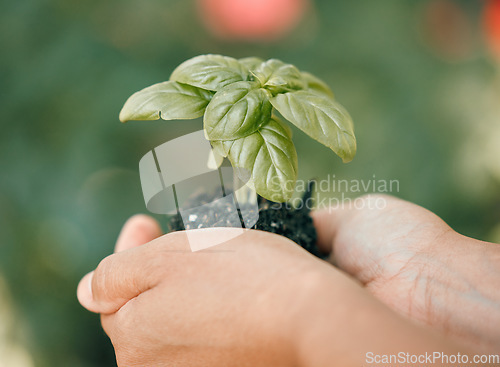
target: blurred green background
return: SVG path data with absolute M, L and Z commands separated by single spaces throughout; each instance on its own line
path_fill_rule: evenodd
M 432 1 L 368 0 L 346 1 L 317 0 L 310 5 L 299 25 L 283 38 L 271 42 L 227 40 L 211 33 L 202 22 L 194 0 L 126 0 L 94 1 L 26 0 L 0 2 L 0 367 L 43 366 L 111 366 L 115 364 L 111 343 L 100 329 L 98 317 L 80 308 L 75 295 L 77 281 L 111 251 L 122 223 L 131 215 L 145 210 L 138 174 L 138 161 L 147 151 L 171 138 L 200 128 L 200 121 L 119 123 L 118 112 L 128 96 L 141 88 L 167 79 L 173 68 L 186 59 L 203 53 L 217 53 L 235 57 L 254 56 L 283 59 L 326 80 L 354 118 L 359 150 L 354 161 L 344 166 L 338 157 L 297 130 L 295 134 L 301 179 L 334 175 L 339 179 L 387 179 L 400 181 L 399 197 L 418 203 L 437 213 L 462 234 L 500 242 L 500 60 L 489 51 L 482 22 L 484 1 Z

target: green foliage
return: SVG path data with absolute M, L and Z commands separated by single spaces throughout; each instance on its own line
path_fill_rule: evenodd
M 188 60 L 177 67 L 173 72 L 170 78 L 171 81 L 175 81 L 208 90 L 217 91 L 229 84 L 236 82 L 249 80 L 250 77 L 248 68 L 237 60 L 229 57 L 217 55 L 202 55 Z
M 134 94 L 128 99 L 120 113 L 119 119 L 124 122 L 130 120 L 156 120 L 160 118 L 165 120 L 184 119 L 194 119 L 203 116 L 205 109 L 213 96 L 212 92 L 188 85 L 170 81 L 167 81 L 150 86 Z
M 252 73 L 262 86 L 270 91 L 273 95 L 290 91 L 304 89 L 306 86 L 306 82 L 304 81 L 300 72 L 294 65 L 286 64 L 276 59 L 272 59 L 260 64 Z
M 344 162 L 348 162 L 352 160 L 356 151 L 356 142 L 353 131 L 353 123 L 347 111 L 339 104 L 335 101 L 324 96 L 310 91 L 301 90 L 296 92 L 279 94 L 275 97 L 271 98 L 272 105 L 288 120 L 311 137 L 333 150 L 338 155 L 342 158 Z
M 250 178 L 256 191 L 260 193 L 266 193 L 266 197 L 270 200 L 277 202 L 288 200 L 293 192 L 293 185 L 297 177 L 298 167 L 297 153 L 291 138 L 291 130 L 281 121 L 275 115 L 255 132 L 242 138 L 234 140 L 212 142 L 214 149 L 221 155 L 229 158 L 233 165 L 238 168 L 242 168 L 240 176 L 251 174 L 251 177 L 243 177 L 244 181 Z
M 215 55 L 201 55 L 185 61 L 174 70 L 169 81 L 153 85 L 134 94 L 126 102 L 120 114 L 122 123 L 128 120 L 191 119 L 204 116 L 204 130 L 212 145 L 222 156 L 227 157 L 240 175 L 250 174 L 249 181 L 261 196 L 276 202 L 287 201 L 293 193 L 297 175 L 297 156 L 289 127 L 273 113 L 274 108 L 286 119 L 314 139 L 331 149 L 345 162 L 352 160 L 356 152 L 356 142 L 351 118 L 345 109 L 336 101 L 330 88 L 320 79 L 309 73 L 300 71 L 294 66 L 275 59 L 266 61 L 253 57 L 238 60 L 230 57 Z
M 268 121 L 271 118 L 272 106 L 269 100 L 269 92 L 261 87 L 260 89 L 260 84 L 255 82 L 236 82 L 223 88 L 217 93 L 207 107 L 204 118 L 204 127 L 208 137 L 211 141 L 216 140 L 232 140 L 245 137 L 259 129 L 261 125 Z

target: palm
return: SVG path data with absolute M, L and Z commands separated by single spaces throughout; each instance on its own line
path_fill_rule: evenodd
M 430 310 L 426 308 L 426 281 L 429 277 L 426 271 L 432 259 L 433 245 L 452 231 L 439 217 L 416 205 L 389 197 L 383 197 L 387 204 L 384 209 L 367 209 L 359 210 L 349 209 L 337 214 L 342 217 L 334 219 L 338 222 L 335 231 L 325 235 L 321 228 L 328 225 L 329 214 L 315 213 L 316 224 L 319 228 L 319 238 L 320 246 L 332 249 L 330 260 L 362 282 L 370 292 L 395 309 L 413 318 L 428 321 Z

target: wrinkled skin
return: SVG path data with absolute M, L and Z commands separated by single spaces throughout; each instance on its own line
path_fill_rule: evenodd
M 313 215 L 320 236 L 318 242 L 323 251 L 331 253 L 329 260 L 350 275 L 360 280 L 367 290 L 395 310 L 408 317 L 432 326 L 469 344 L 487 350 L 497 350 L 500 346 L 500 329 L 495 326 L 500 324 L 500 246 L 465 237 L 452 230 L 446 223 L 430 211 L 411 203 L 388 196 L 377 195 L 364 197 L 365 204 L 363 209 L 349 208 L 317 211 Z M 387 203 L 383 209 L 366 209 L 380 207 L 380 199 Z
M 498 246 L 465 238 L 455 233 L 435 215 L 415 205 L 384 196 L 387 205 L 383 210 L 339 209 L 315 212 L 314 217 L 322 249 L 333 252 L 331 258 L 341 270 L 312 256 L 290 241 L 280 236 L 253 230 L 223 244 L 200 252 L 191 253 L 185 232 L 177 232 L 162 236 L 158 225 L 151 217 L 135 216 L 127 222 L 116 244 L 116 253 L 103 260 L 94 272 L 84 277 L 79 285 L 78 298 L 85 308 L 101 314 L 102 326 L 113 342 L 119 366 L 358 366 L 365 363 L 365 352 L 386 353 L 404 351 L 412 353 L 440 351 L 446 353 L 469 353 L 460 342 L 475 342 L 476 350 L 499 350 L 498 333 L 492 325 L 498 324 L 499 311 L 498 292 L 477 281 L 477 276 L 484 270 L 497 285 L 500 278 L 493 270 L 498 258 Z M 472 319 L 470 310 L 489 311 Z M 470 297 L 470 289 L 476 289 L 475 297 Z M 412 319 L 427 325 L 416 325 Z

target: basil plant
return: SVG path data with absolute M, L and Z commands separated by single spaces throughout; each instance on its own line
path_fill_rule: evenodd
M 247 172 L 249 183 L 260 196 L 275 202 L 285 202 L 293 195 L 298 169 L 297 155 L 291 136 L 291 130 L 283 118 L 297 127 L 311 137 L 331 149 L 345 162 L 352 160 L 356 151 L 356 142 L 351 118 L 346 110 L 336 101 L 330 88 L 322 81 L 310 73 L 300 71 L 294 66 L 275 59 L 265 61 L 254 57 L 239 59 L 218 55 L 201 55 L 188 60 L 177 67 L 170 76 L 170 80 L 150 86 L 134 94 L 127 100 L 120 113 L 120 120 L 124 122 L 131 120 L 170 120 L 203 118 L 203 129 L 215 153 L 228 158 L 236 171 Z

